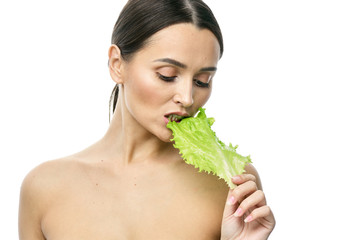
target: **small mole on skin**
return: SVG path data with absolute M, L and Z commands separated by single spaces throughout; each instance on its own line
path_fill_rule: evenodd
M 96 186 L 98 186 L 98 183 L 96 183 Z
M 136 184 L 133 185 L 136 186 Z

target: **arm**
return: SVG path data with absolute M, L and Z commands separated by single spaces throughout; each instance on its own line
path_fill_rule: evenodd
M 40 201 L 41 191 L 41 182 L 37 177 L 36 170 L 34 170 L 27 175 L 22 184 L 20 195 L 19 212 L 19 240 L 45 240 L 41 227 L 42 209 L 42 201 Z

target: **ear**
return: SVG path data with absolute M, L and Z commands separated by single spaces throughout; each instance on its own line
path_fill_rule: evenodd
M 112 44 L 109 49 L 108 53 L 109 59 L 108 63 L 110 75 L 114 82 L 115 82 L 118 84 L 123 84 L 123 68 L 124 62 L 121 56 L 121 52 L 118 46 L 114 44 Z

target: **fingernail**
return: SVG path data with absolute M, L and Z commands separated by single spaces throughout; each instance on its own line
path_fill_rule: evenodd
M 232 179 L 233 181 L 237 181 L 241 180 L 241 177 L 237 176 L 233 176 Z
M 235 204 L 235 200 L 234 196 L 232 196 L 228 199 L 227 203 L 228 205 L 232 205 Z
M 238 208 L 236 212 L 234 214 L 235 217 L 240 217 L 241 216 L 243 212 L 241 208 Z
M 245 223 L 250 222 L 254 219 L 253 218 L 250 214 L 249 216 L 247 216 L 244 220 Z

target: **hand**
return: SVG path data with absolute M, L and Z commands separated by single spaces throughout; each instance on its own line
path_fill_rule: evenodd
M 241 174 L 243 175 L 238 175 L 232 178 L 232 182 L 237 185 L 237 187 L 229 190 L 227 201 L 224 211 L 223 216 L 221 234 L 221 240 L 266 240 L 275 226 L 275 218 L 270 208 L 266 204 L 265 196 L 262 190 L 259 190 L 257 186 L 255 176 L 248 174 Z

